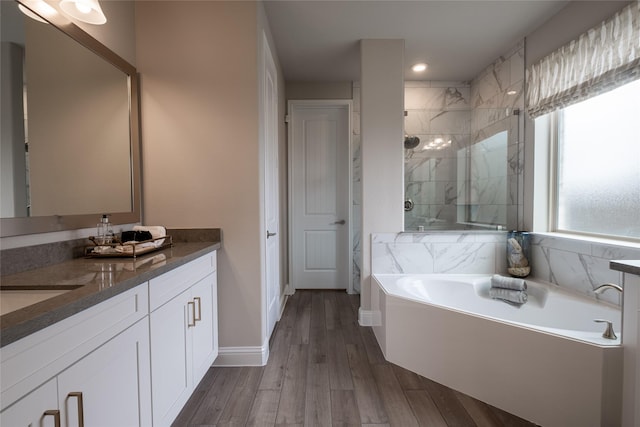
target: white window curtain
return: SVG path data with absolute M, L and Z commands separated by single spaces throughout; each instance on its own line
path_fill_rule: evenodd
M 640 78 L 640 2 L 635 1 L 610 18 L 542 59 L 527 69 L 527 113 L 534 118 L 600 94 Z

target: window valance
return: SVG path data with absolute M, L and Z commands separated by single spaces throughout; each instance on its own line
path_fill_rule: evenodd
M 542 59 L 527 69 L 527 112 L 534 118 L 600 94 L 640 78 L 640 2 L 634 1 L 613 16 Z

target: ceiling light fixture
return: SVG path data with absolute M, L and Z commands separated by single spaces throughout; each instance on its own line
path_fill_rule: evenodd
M 424 72 L 427 68 L 427 64 L 425 63 L 418 63 L 414 65 L 410 68 L 415 72 Z
M 61 0 L 60 7 L 65 14 L 72 18 L 89 24 L 98 25 L 106 24 L 107 20 L 99 4 L 98 0 Z
M 44 23 L 49 23 L 42 17 L 47 18 L 57 14 L 57 11 L 51 6 L 42 0 L 30 3 L 33 11 L 22 4 L 18 4 L 18 7 L 21 12 L 27 16 L 37 21 Z
M 508 92 L 507 90 L 507 95 L 513 95 L 517 94 L 517 91 L 515 90 L 509 90 Z

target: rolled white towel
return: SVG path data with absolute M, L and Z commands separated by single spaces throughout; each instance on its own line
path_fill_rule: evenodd
M 517 278 L 513 278 L 501 276 L 496 274 L 492 276 L 491 281 L 491 287 L 494 288 L 510 289 L 513 290 L 523 291 L 527 289 L 527 285 L 525 280 Z
M 524 291 L 515 290 L 500 288 L 490 288 L 489 293 L 490 297 L 494 299 L 498 299 L 517 304 L 523 304 L 527 302 L 528 298 L 527 293 Z
M 159 239 L 153 242 L 157 248 L 164 243 L 164 239 L 161 239 L 166 236 L 166 231 L 165 227 L 161 226 L 134 226 L 132 231 L 147 231 L 151 233 L 153 239 Z

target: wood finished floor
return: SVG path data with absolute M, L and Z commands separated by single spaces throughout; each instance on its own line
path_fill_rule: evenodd
M 298 291 L 290 299 L 272 337 L 268 364 L 263 367 L 211 368 L 198 387 L 172 426 L 367 426 L 500 427 L 534 427 L 530 423 L 388 362 L 384 359 L 371 328 L 359 326 L 357 322 L 358 295 L 351 296 L 342 291 Z

